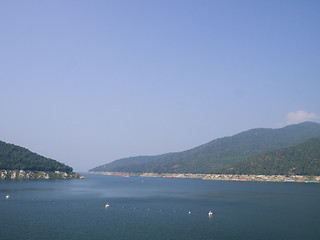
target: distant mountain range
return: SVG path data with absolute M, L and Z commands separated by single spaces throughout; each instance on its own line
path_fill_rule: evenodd
M 260 174 L 287 173 L 307 174 L 311 173 L 317 173 L 308 168 L 312 162 L 314 168 L 320 169 L 320 165 L 316 163 L 318 158 L 311 160 L 308 156 L 317 155 L 317 139 L 310 138 L 320 138 L 320 124 L 311 122 L 303 122 L 305 123 L 296 124 L 277 129 L 258 128 L 242 132 L 233 136 L 220 138 L 186 151 L 174 153 L 170 153 L 154 156 L 147 156 L 131 157 L 117 160 L 107 164 L 94 168 L 88 171 L 121 172 L 143 173 L 147 172 L 158 173 L 241 173 L 245 174 L 250 173 Z M 289 165 L 290 159 L 289 154 L 295 155 L 294 165 Z M 311 145 L 314 152 L 310 152 L 307 150 Z M 303 150 L 303 155 L 294 152 Z M 279 159 L 275 157 L 280 155 L 285 155 Z M 302 170 L 302 166 L 305 166 L 304 170 Z M 282 167 L 274 167 L 278 165 Z M 300 144 L 306 141 L 304 144 Z

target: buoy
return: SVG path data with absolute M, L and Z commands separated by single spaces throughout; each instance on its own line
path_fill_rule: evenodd
M 211 217 L 213 214 L 211 210 L 208 212 L 208 216 Z
M 105 208 L 109 208 L 111 206 L 107 203 L 105 206 Z
M 191 211 L 188 212 L 190 216 L 191 212 Z
M 5 198 L 8 199 L 11 197 L 8 195 L 6 195 Z

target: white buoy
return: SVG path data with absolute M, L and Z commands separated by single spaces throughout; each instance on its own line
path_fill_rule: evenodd
M 211 217 L 213 214 L 211 210 L 208 212 L 208 216 Z
M 6 195 L 5 198 L 8 199 L 11 197 L 8 195 Z
M 190 216 L 191 212 L 191 211 L 188 212 Z
M 107 203 L 105 206 L 105 208 L 109 208 L 111 206 Z

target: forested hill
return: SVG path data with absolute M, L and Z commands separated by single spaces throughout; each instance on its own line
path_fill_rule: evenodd
M 249 157 L 274 150 L 294 146 L 308 139 L 316 137 L 320 137 L 320 123 L 305 122 L 298 124 L 290 125 L 283 128 L 273 129 L 262 128 L 245 131 L 230 137 L 226 137 L 214 140 L 208 143 L 183 152 L 171 153 L 150 157 L 146 156 L 121 159 L 90 170 L 89 171 L 131 172 L 140 173 L 148 172 L 161 173 L 212 173 L 217 170 L 235 163 Z
M 49 158 L 44 157 L 32 152 L 25 148 L 11 144 L 0 141 L 0 169 L 11 170 L 19 170 L 42 171 L 60 171 L 69 173 L 73 171 L 73 168 L 57 161 Z
M 260 154 L 249 158 L 232 165 L 223 169 L 216 170 L 217 173 L 232 174 L 272 175 L 313 175 L 320 176 L 320 138 L 312 138 L 296 146 L 273 151 L 264 154 Z

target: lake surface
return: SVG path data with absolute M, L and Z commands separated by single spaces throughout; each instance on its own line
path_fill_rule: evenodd
M 97 175 L 86 175 L 87 179 L 66 180 L 26 181 L 0 181 L 0 239 L 130 239 L 134 240 L 149 239 L 238 239 L 320 239 L 320 184 L 211 181 L 196 179 L 178 179 L 106 176 Z M 208 216 L 209 209 L 213 211 L 213 217 Z M 10 194 L 10 199 L 5 199 L 6 194 Z M 104 207 L 106 203 L 110 205 L 109 209 Z

